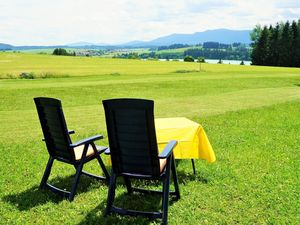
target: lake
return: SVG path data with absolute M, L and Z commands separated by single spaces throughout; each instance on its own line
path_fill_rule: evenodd
M 224 64 L 227 64 L 240 65 L 241 61 L 242 60 L 222 60 L 223 65 Z M 220 61 L 217 59 L 205 59 L 206 64 L 207 63 L 216 64 Z M 251 65 L 251 61 L 244 61 L 244 64 L 247 65 Z M 159 61 L 168 61 L 165 59 L 159 59 Z M 183 59 L 182 59 L 176 59 L 174 60 L 183 61 Z M 174 59 L 170 59 L 171 62 Z

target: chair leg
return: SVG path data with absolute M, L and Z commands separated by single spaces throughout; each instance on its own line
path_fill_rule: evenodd
M 167 224 L 168 220 L 168 211 L 169 197 L 169 193 L 170 175 L 171 159 L 168 159 L 167 161 L 166 170 L 166 174 L 163 183 L 163 191 L 162 208 L 162 224 Z
M 107 183 L 108 185 L 110 178 L 110 176 L 101 158 L 98 154 L 96 157 L 101 168 L 105 175 Z
M 107 201 L 105 213 L 105 216 L 109 215 L 111 213 L 111 209 L 114 201 L 115 196 L 116 180 L 116 175 L 112 170 L 111 175 L 109 187 Z
M 72 201 L 73 201 L 74 197 L 76 193 L 76 191 L 80 178 L 81 173 L 83 168 L 83 162 L 81 162 L 76 169 L 76 173 L 73 184 L 71 190 L 69 197 L 69 200 Z
M 96 156 L 98 162 L 103 172 L 104 172 L 107 184 L 109 184 L 110 175 L 109 175 L 108 171 L 107 171 L 105 166 L 102 160 L 100 155 L 101 153 L 99 155 L 99 151 L 98 153 L 96 146 L 94 142 L 92 142 L 91 145 L 93 149 Z
M 133 192 L 130 179 L 128 178 L 130 177 L 124 176 L 124 179 L 128 194 L 131 194 Z
M 195 166 L 194 159 L 191 159 L 193 171 L 193 174 L 196 175 L 196 171 Z
M 180 194 L 178 181 L 176 167 L 174 157 L 172 157 L 172 161 L 171 168 L 173 177 L 174 187 L 175 188 L 175 192 L 177 199 L 180 199 Z
M 51 155 L 50 157 L 47 164 L 45 171 L 40 184 L 39 188 L 42 189 L 46 184 L 50 174 L 51 170 L 54 160 L 54 159 Z

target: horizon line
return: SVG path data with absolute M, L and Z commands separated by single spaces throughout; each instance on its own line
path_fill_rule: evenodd
M 33 44 L 27 45 L 17 44 L 13 44 L 2 42 L 0 40 L 0 44 L 5 44 L 10 45 L 14 47 L 22 47 L 39 46 L 43 47 L 60 46 L 66 46 L 75 45 L 78 43 L 88 43 L 85 45 L 77 45 L 80 46 L 93 46 L 91 45 L 98 46 L 116 46 L 123 45 L 123 46 L 129 43 L 136 42 L 150 42 L 157 39 L 170 36 L 173 35 L 192 35 L 197 33 L 201 33 L 209 31 L 223 30 L 236 31 L 250 31 L 253 29 L 239 29 L 221 28 L 217 28 L 215 29 L 208 29 L 203 31 L 199 31 L 191 33 L 173 33 L 166 35 L 157 37 L 152 39 L 146 40 L 130 40 L 125 42 L 105 43 L 97 43 L 86 41 L 77 41 L 61 44 L 45 44 L 47 45 L 41 44 Z

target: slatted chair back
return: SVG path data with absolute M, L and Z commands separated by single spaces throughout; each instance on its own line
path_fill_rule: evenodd
M 106 123 L 113 170 L 116 174 L 136 174 L 153 177 L 158 177 L 160 174 L 160 169 L 158 155 L 158 150 L 155 130 L 154 117 L 154 102 L 150 100 L 136 99 L 112 99 L 110 100 L 104 100 L 103 103 L 105 111 Z
M 61 101 L 57 99 L 51 98 L 39 97 L 34 99 L 43 133 L 47 148 L 50 155 L 58 159 L 69 162 L 75 161 L 75 157 L 73 149 L 70 147 L 71 141 L 68 131 L 62 108 Z

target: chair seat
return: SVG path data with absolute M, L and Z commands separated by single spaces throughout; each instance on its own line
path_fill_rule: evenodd
M 74 150 L 75 156 L 75 160 L 77 160 L 77 161 L 81 159 L 84 148 L 84 145 L 80 145 L 82 146 L 75 147 Z M 86 156 L 87 157 L 93 156 L 95 154 L 93 149 L 91 145 L 89 145 Z M 106 149 L 106 147 L 100 146 L 96 146 L 98 152 L 102 150 Z
M 159 159 L 160 165 L 160 172 L 162 173 L 166 165 L 167 160 L 165 159 Z

